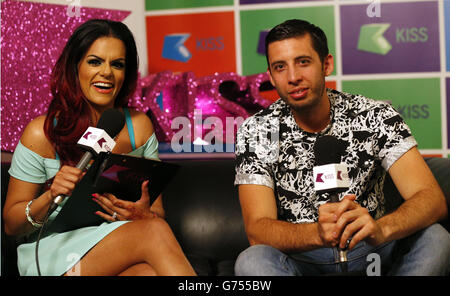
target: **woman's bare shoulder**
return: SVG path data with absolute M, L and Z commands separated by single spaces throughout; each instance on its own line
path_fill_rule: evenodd
M 32 120 L 26 127 L 22 135 L 20 140 L 23 145 L 29 149 L 45 158 L 54 158 L 55 154 L 53 146 L 49 140 L 46 136 L 44 130 L 44 124 L 46 116 L 42 115 Z

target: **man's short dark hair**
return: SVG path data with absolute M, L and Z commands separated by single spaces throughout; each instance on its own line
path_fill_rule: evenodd
M 306 21 L 297 19 L 292 19 L 284 22 L 272 28 L 266 37 L 265 41 L 266 57 L 269 68 L 270 69 L 268 54 L 268 45 L 273 42 L 279 41 L 290 38 L 300 37 L 305 35 L 309 33 L 312 40 L 312 45 L 314 49 L 318 54 L 321 61 L 323 62 L 325 58 L 329 53 L 326 36 L 322 29 Z

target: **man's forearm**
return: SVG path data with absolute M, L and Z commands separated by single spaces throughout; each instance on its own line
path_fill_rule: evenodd
M 316 249 L 322 247 L 322 242 L 319 235 L 318 223 L 302 223 L 296 224 L 284 221 L 276 220 L 268 218 L 262 218 L 257 221 L 246 231 L 251 245 L 262 244 L 273 246 L 281 251 L 288 253 L 306 251 Z
M 383 232 L 386 241 L 390 241 L 400 239 L 412 234 L 446 217 L 447 215 L 447 208 L 445 200 L 440 192 L 436 192 L 435 190 L 422 190 L 399 206 L 395 211 L 377 220 L 377 221 Z

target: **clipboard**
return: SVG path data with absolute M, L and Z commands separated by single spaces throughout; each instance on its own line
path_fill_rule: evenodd
M 105 211 L 97 203 L 92 200 L 92 193 L 111 193 L 120 199 L 134 202 L 140 199 L 141 195 L 141 186 L 143 181 L 150 180 L 148 187 L 151 206 L 177 173 L 179 165 L 146 158 L 126 155 L 101 152 L 94 162 L 72 192 L 71 196 L 67 197 L 65 202 L 55 218 L 48 227 L 49 231 L 59 233 L 84 227 L 100 225 L 106 221 L 94 213 L 97 211 Z

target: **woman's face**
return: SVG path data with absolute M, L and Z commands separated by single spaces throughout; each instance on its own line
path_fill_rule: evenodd
M 126 51 L 124 43 L 119 39 L 112 37 L 101 37 L 94 41 L 78 65 L 78 77 L 83 94 L 95 109 L 100 113 L 109 108 L 114 107 L 114 102 L 121 88 L 125 78 L 126 56 Z

